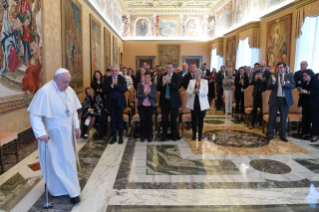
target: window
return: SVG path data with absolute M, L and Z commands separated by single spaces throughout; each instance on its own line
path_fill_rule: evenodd
M 301 70 L 300 69 L 300 64 L 303 60 L 308 62 L 308 68 L 312 69 L 315 73 L 319 73 L 318 65 L 319 67 L 319 59 L 318 61 L 319 55 L 319 17 L 306 17 L 305 21 L 301 29 L 302 34 L 301 35 L 297 40 L 296 50 L 295 65 L 295 71 Z
M 257 62 L 259 62 L 259 48 L 250 48 L 249 45 L 248 40 L 249 42 L 249 37 L 247 37 L 247 38 L 243 40 L 239 40 L 239 42 L 236 57 L 236 69 L 238 69 L 242 66 L 249 66 L 253 67 L 253 65 Z
M 223 62 L 223 57 L 219 55 L 217 55 L 217 48 L 213 49 L 212 48 L 211 57 L 211 69 L 209 70 L 212 70 L 212 68 L 216 68 L 217 72 L 218 71 L 220 70 L 220 66 L 224 65 Z

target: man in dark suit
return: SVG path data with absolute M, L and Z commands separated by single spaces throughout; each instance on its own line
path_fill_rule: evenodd
M 217 84 L 217 95 L 216 110 L 220 110 L 221 105 L 222 101 L 223 89 L 223 80 L 225 77 L 225 66 L 221 66 L 220 69 L 221 70 L 217 73 L 215 81 Z
M 301 88 L 304 81 L 302 74 L 302 71 L 307 69 L 308 65 L 307 61 L 302 61 L 300 64 L 300 68 L 302 69 L 294 73 L 294 79 L 296 86 L 296 88 L 300 87 Z
M 197 68 L 197 65 L 195 64 L 191 64 L 190 66 L 189 73 L 185 75 L 183 79 L 182 78 L 183 82 L 183 86 L 185 89 L 186 90 L 188 86 L 188 84 L 191 79 L 195 79 L 195 77 L 194 73 Z
M 269 129 L 268 138 L 269 140 L 273 139 L 274 133 L 274 129 L 276 122 L 276 117 L 278 109 L 280 110 L 280 124 L 279 135 L 281 140 L 287 142 L 288 141 L 285 135 L 287 115 L 289 110 L 289 107 L 294 104 L 293 98 L 291 90 L 295 88 L 295 83 L 292 75 L 286 73 L 286 66 L 287 66 L 284 62 L 280 62 L 276 65 L 278 73 L 273 74 L 269 80 L 267 88 L 272 91 L 269 97 Z
M 207 79 L 208 79 L 208 78 L 210 74 L 210 70 L 208 68 L 207 70 L 207 65 L 208 64 L 204 63 L 201 65 L 201 69 L 203 73 L 203 74 L 202 78 Z
M 249 129 L 253 129 L 254 128 L 254 124 L 256 120 L 257 116 L 257 110 L 258 106 L 260 109 L 260 113 L 258 117 L 259 127 L 261 130 L 262 128 L 262 122 L 263 118 L 262 109 L 262 93 L 267 90 L 267 87 L 271 72 L 265 70 L 266 66 L 266 63 L 267 62 L 263 61 L 259 63 L 260 70 L 255 71 L 252 76 L 252 80 L 251 85 L 253 85 L 254 86 L 252 95 L 253 99 L 253 109 L 251 112 L 251 124 L 249 128 Z M 256 65 L 255 63 L 255 68 L 257 68 Z
M 166 141 L 167 134 L 169 115 L 170 113 L 171 121 L 171 130 L 173 141 L 177 141 L 179 137 L 177 133 L 177 124 L 178 110 L 182 103 L 180 98 L 179 89 L 182 82 L 182 78 L 174 72 L 174 68 L 172 63 L 168 63 L 166 66 L 167 73 L 162 75 L 158 82 L 157 86 L 157 90 L 160 91 L 160 102 L 159 104 L 161 108 L 162 118 L 162 124 L 163 128 L 162 141 Z
M 183 79 L 188 73 L 188 64 L 187 63 L 183 63 L 182 66 L 182 71 L 178 72 L 178 75 L 182 77 Z
M 117 130 L 119 133 L 119 144 L 123 144 L 123 130 L 124 126 L 123 115 L 123 111 L 127 106 L 124 93 L 127 91 L 126 81 L 125 78 L 119 75 L 119 67 L 117 66 L 112 66 L 111 69 L 111 76 L 107 77 L 105 81 L 102 89 L 104 94 L 106 94 L 105 108 L 108 110 L 111 117 L 111 123 L 112 135 L 113 137 L 110 143 L 111 144 L 115 143 L 117 140 L 116 138 L 117 134 Z

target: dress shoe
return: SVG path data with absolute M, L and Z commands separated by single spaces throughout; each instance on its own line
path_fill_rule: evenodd
M 259 129 L 262 130 L 264 128 L 261 126 L 259 126 Z
M 255 126 L 251 125 L 250 124 L 249 129 L 253 129 L 254 127 Z
M 196 141 L 196 134 L 192 136 L 192 140 L 195 141 Z
M 235 120 L 239 122 L 240 121 L 240 117 L 238 115 L 236 118 L 238 120 Z
M 269 135 L 265 138 L 269 141 L 271 141 L 273 138 L 274 137 Z
M 123 138 L 122 135 L 119 139 L 119 144 L 123 144 Z
M 152 142 L 153 138 L 152 136 L 151 136 L 147 138 L 148 142 Z
M 281 140 L 285 142 L 288 142 L 288 139 L 285 137 L 281 136 L 280 139 Z
M 141 137 L 140 141 L 143 142 L 145 141 L 145 137 Z
M 164 136 L 161 136 L 161 141 L 164 141 L 162 142 L 166 141 L 166 136 L 162 135 Z
M 80 202 L 81 201 L 78 195 L 77 197 L 71 198 L 71 202 L 74 204 L 76 204 Z
M 111 142 L 110 140 L 110 144 L 114 144 L 117 140 L 117 138 L 116 137 L 112 137 Z
M 172 140 L 174 141 L 178 141 L 180 139 L 176 136 L 173 136 Z
M 242 115 L 240 121 L 244 122 L 244 117 Z

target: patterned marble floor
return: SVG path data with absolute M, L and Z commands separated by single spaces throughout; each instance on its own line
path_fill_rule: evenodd
M 184 137 L 177 142 L 169 141 L 140 142 L 131 135 L 125 138 L 123 145 L 107 145 L 108 138 L 97 140 L 79 140 L 79 155 L 82 169 L 79 173 L 79 178 L 82 190 L 80 203 L 74 206 L 69 201 L 68 197 L 49 197 L 55 206 L 48 211 L 76 211 L 139 212 L 151 212 L 164 211 L 168 212 L 227 211 L 319 211 L 319 189 L 319 142 L 314 143 L 298 139 L 297 132 L 293 132 L 294 137 L 288 137 L 289 143 L 282 142 L 277 136 L 270 142 L 265 139 L 265 135 L 258 129 L 249 130 L 243 123 L 235 121 L 229 116 L 212 110 L 207 113 L 204 125 L 205 138 L 201 142 L 191 140 L 191 130 L 184 130 Z M 38 153 L 35 151 L 0 176 L 0 211 L 44 211 L 41 206 L 44 202 L 44 181 L 38 166 Z

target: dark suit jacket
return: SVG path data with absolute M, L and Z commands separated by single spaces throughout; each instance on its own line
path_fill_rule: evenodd
M 223 90 L 223 85 L 224 73 L 223 73 L 220 71 L 219 71 L 216 76 L 215 82 L 217 83 L 217 93 L 222 92 Z
M 151 106 L 156 107 L 156 102 L 155 102 L 157 95 L 157 93 L 156 84 L 152 83 L 151 87 L 150 85 L 151 90 L 149 94 L 147 95 L 145 95 L 144 91 L 144 87 L 142 83 L 139 83 L 137 87 L 137 90 L 136 97 L 138 100 L 137 106 L 141 106 L 145 98 L 148 96 L 149 100 L 151 104 Z
M 316 78 L 314 78 L 309 82 L 310 94 L 300 94 L 299 103 L 298 101 L 298 106 L 308 106 L 313 105 L 311 106 L 318 107 L 319 105 L 319 80 Z M 304 82 L 302 85 L 302 89 L 305 89 L 307 82 Z
M 173 73 L 171 80 L 171 81 L 169 84 L 170 93 L 171 107 L 173 108 L 177 108 L 182 104 L 179 92 L 179 89 L 182 82 L 182 78 L 178 75 L 175 73 Z M 166 88 L 166 84 L 164 87 L 162 77 L 160 77 L 157 85 L 157 89 L 160 93 L 160 106 L 162 109 L 165 100 Z M 163 76 L 168 74 L 167 73 L 163 75 Z
M 118 84 L 114 86 L 114 88 L 111 87 L 112 81 L 113 81 L 112 76 L 107 77 L 105 81 L 102 89 L 104 94 L 106 94 L 105 108 L 110 112 L 111 110 L 112 102 L 115 100 L 117 101 L 119 106 L 120 106 L 120 109 L 124 110 L 127 106 L 124 93 L 127 91 L 126 81 L 125 78 L 119 75 L 117 76 L 118 80 Z M 116 98 L 116 99 L 113 99 L 113 95 L 115 92 Z
M 210 74 L 210 70 L 208 69 L 206 69 L 206 73 L 204 77 L 203 75 L 203 79 L 205 77 L 208 77 Z
M 187 90 L 188 84 L 191 79 L 194 79 L 195 77 L 194 75 L 194 78 L 192 78 L 192 76 L 190 72 L 188 72 L 184 77 L 183 79 L 182 77 L 183 82 L 183 86 L 185 90 Z
M 283 89 L 285 96 L 286 101 L 288 106 L 290 106 L 294 104 L 292 93 L 292 91 L 291 90 L 295 88 L 295 83 L 292 75 L 290 74 L 285 73 L 284 75 L 284 79 L 285 83 L 283 86 Z M 267 87 L 271 92 L 269 99 L 269 103 L 268 101 L 269 106 L 271 106 L 275 105 L 277 96 L 278 88 L 279 85 L 280 87 L 280 81 L 278 81 L 278 74 L 276 73 L 273 75 L 276 77 L 276 81 L 274 85 L 272 79 L 270 76 Z
M 248 75 L 245 73 L 243 77 L 244 77 L 244 85 L 243 85 L 239 83 L 240 79 L 241 79 L 239 75 L 236 76 L 235 81 L 235 92 L 234 97 L 236 98 L 240 98 L 241 90 L 242 88 L 245 89 L 249 86 L 249 82 Z
M 294 80 L 296 84 L 296 88 L 301 87 L 302 87 L 302 86 L 304 82 L 303 76 L 301 74 L 301 70 L 298 70 L 300 71 L 295 72 L 294 76 Z
M 254 97 L 256 96 L 260 86 L 261 90 L 261 92 L 263 92 L 267 90 L 267 86 L 269 81 L 270 75 L 271 77 L 271 72 L 270 72 L 266 70 L 265 70 L 262 76 L 263 78 L 263 80 L 257 79 L 259 80 L 255 81 L 255 77 L 257 73 L 260 73 L 260 71 L 256 71 L 252 74 L 252 78 L 251 85 L 254 85 L 254 90 L 253 88 L 252 96 Z

